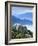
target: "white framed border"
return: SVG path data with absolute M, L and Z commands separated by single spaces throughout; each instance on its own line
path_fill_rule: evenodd
M 37 25 L 36 20 L 37 22 L 36 17 L 37 17 L 36 10 L 36 4 L 34 3 L 24 3 L 26 2 L 22 3 L 24 2 L 20 3 L 21 2 L 17 3 L 13 2 L 10 3 L 11 2 L 7 3 L 8 8 L 7 6 L 8 10 L 8 20 L 7 18 L 8 22 L 8 26 L 7 24 L 8 28 L 8 33 L 7 31 L 8 35 L 8 38 L 7 36 L 8 42 L 8 44 L 12 43 L 16 43 L 27 42 L 27 43 L 30 42 L 28 43 L 32 42 L 36 42 L 37 38 L 36 40 L 36 31 L 37 33 L 36 29 L 37 31 L 36 27 L 36 23 Z M 23 6 L 28 6 L 33 7 L 33 30 L 34 30 L 33 34 L 33 38 L 29 38 L 25 39 L 27 38 L 21 39 L 11 39 L 10 35 L 11 37 L 10 33 L 11 35 L 10 30 L 10 5 L 14 5 Z M 27 41 L 27 39 L 28 39 L 28 40 Z

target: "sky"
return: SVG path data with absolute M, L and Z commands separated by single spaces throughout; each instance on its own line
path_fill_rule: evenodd
M 11 6 L 11 11 L 12 17 L 14 15 L 16 17 L 20 19 L 26 19 L 32 21 L 32 8 L 30 7 L 23 7 L 13 6 L 12 8 Z M 27 15 L 27 13 L 30 13 L 30 15 Z

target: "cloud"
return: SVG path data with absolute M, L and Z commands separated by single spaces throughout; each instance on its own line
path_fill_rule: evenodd
M 32 8 L 24 7 L 12 7 L 12 10 L 11 8 L 12 13 L 11 14 L 15 16 L 25 13 L 30 12 L 32 12 Z

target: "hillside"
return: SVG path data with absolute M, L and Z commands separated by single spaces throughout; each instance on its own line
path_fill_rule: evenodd
M 18 38 L 16 39 L 21 38 L 32 38 L 33 36 L 33 32 L 27 29 L 27 27 L 25 25 L 24 27 L 20 25 L 18 27 L 18 31 L 16 27 L 18 25 L 14 26 L 13 26 L 11 31 L 12 33 L 12 38 Z

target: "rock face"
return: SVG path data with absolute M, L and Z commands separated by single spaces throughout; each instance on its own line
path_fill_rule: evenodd
M 30 31 L 30 29 L 29 31 L 25 25 L 24 27 L 21 25 L 16 25 L 12 27 L 12 32 L 13 30 L 12 34 L 12 38 L 29 38 L 33 37 L 33 32 Z

